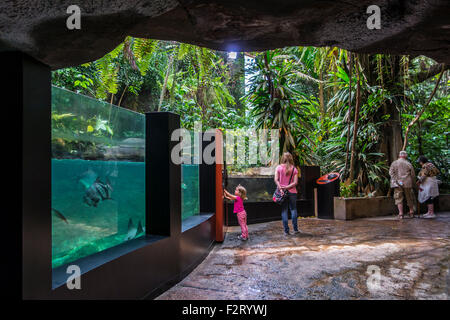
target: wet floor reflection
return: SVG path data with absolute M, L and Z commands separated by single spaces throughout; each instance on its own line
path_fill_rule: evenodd
M 321 220 L 313 218 L 299 219 L 300 234 L 284 237 L 281 221 L 253 225 L 249 225 L 250 241 L 242 242 L 236 238 L 240 233 L 239 227 L 229 227 L 224 242 L 216 246 L 204 262 L 200 265 L 184 280 L 163 294 L 158 299 L 417 299 L 448 299 L 447 281 L 449 276 L 450 222 L 450 213 L 440 213 L 436 220 L 415 219 L 398 221 L 392 217 L 377 218 L 348 221 Z M 379 270 L 375 279 L 368 270 Z

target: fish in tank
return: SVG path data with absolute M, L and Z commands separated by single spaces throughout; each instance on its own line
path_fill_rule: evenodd
M 112 247 L 144 235 L 145 231 L 145 162 L 109 161 L 70 159 L 52 159 L 52 267 L 54 268 Z M 199 213 L 199 165 L 186 165 L 182 164 L 182 180 L 180 184 L 182 195 L 182 220 Z M 86 201 L 87 196 L 96 200 Z
M 131 240 L 145 235 L 145 119 L 144 115 L 56 87 L 52 87 L 52 200 L 52 267 L 56 268 Z M 182 165 L 182 180 L 180 186 L 182 197 L 182 219 L 199 213 L 199 165 Z
M 145 167 L 144 162 L 108 161 L 73 159 L 52 159 L 52 267 L 54 268 L 120 244 L 124 242 L 145 235 Z M 85 198 L 87 194 L 95 198 L 96 204 L 86 203 Z M 104 182 L 100 177 L 106 177 L 108 182 Z
M 51 162 L 52 168 L 52 267 L 55 268 L 121 244 L 132 239 L 145 235 L 145 115 L 60 88 L 52 87 L 52 158 Z
M 87 187 L 83 200 L 88 206 L 92 206 L 97 207 L 98 203 L 101 201 L 109 200 L 113 200 L 111 196 L 113 189 L 110 182 L 108 178 L 106 178 L 106 183 L 102 182 L 98 176 L 94 183 Z

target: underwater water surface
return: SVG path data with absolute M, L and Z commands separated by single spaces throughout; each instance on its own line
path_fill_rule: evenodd
M 143 236 L 145 231 L 145 162 L 107 161 L 73 159 L 52 159 L 52 268 L 59 266 L 101 251 L 137 237 Z M 96 206 L 92 199 L 97 200 Z
M 54 268 L 112 247 L 145 234 L 145 162 L 107 161 L 72 159 L 52 159 L 52 267 Z M 182 179 L 181 183 L 182 199 L 182 220 L 199 213 L 199 165 L 182 165 Z M 99 199 L 95 206 L 92 200 L 95 196 Z

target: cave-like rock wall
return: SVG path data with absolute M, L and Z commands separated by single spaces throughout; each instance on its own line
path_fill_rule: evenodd
M 40 0 L 2 0 L 0 4 L 0 50 L 20 50 L 49 65 L 54 69 L 75 65 L 94 60 L 109 52 L 129 35 L 138 37 L 181 41 L 220 50 L 237 51 L 257 51 L 295 45 L 336 46 L 357 52 L 426 55 L 440 62 L 450 63 L 450 0 L 221 0 Z M 68 17 L 67 6 L 77 4 L 81 10 L 81 30 L 68 30 L 65 23 Z M 366 23 L 370 15 L 366 12 L 369 5 L 378 5 L 381 10 L 381 29 L 368 30 Z

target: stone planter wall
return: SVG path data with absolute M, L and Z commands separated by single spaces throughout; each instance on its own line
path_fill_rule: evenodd
M 352 220 L 357 218 L 361 218 L 381 216 L 391 215 L 395 212 L 396 208 L 392 197 L 380 196 L 381 197 L 363 198 L 352 198 L 334 197 L 334 215 L 335 219 L 340 220 Z
M 441 195 L 440 195 L 438 200 L 439 206 L 439 211 L 450 211 L 450 194 L 443 194 Z
M 351 220 L 361 218 L 383 216 L 397 214 L 397 209 L 392 197 L 380 196 L 381 197 L 363 198 L 352 198 L 334 197 L 334 217 L 338 220 Z M 450 194 L 441 194 L 436 201 L 435 208 L 436 211 L 450 211 Z M 426 212 L 426 205 L 422 204 L 420 213 L 422 214 Z M 408 209 L 405 206 L 405 213 Z

